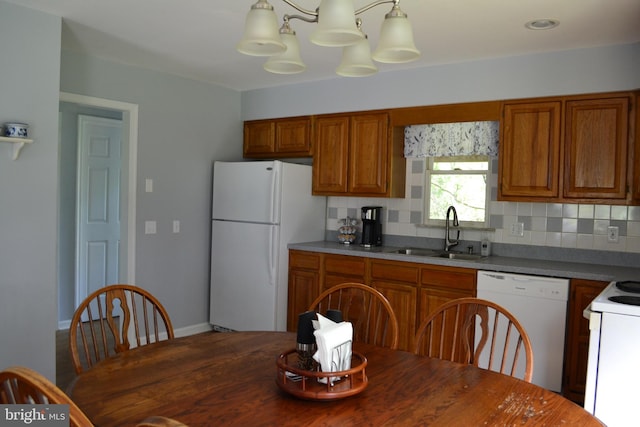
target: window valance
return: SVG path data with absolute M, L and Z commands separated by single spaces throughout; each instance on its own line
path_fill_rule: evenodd
M 498 156 L 499 122 L 495 121 L 483 121 L 481 122 L 469 122 L 405 126 L 404 139 L 404 157 L 435 157 L 469 155 L 481 155 Z

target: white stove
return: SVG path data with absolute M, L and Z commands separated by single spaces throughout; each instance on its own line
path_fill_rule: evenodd
M 640 358 L 640 281 L 627 281 L 625 282 L 611 282 L 591 304 L 585 311 L 585 315 L 589 320 L 590 337 L 584 408 L 610 427 L 625 426 L 637 426 L 637 392 L 640 381 L 640 370 L 637 365 Z
M 611 282 L 599 296 L 591 302 L 589 309 L 596 312 L 604 312 L 636 316 L 640 316 L 640 281 L 623 281 L 619 282 Z

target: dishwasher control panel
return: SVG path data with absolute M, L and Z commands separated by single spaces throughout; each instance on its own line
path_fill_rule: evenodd
M 568 299 L 569 285 L 568 279 L 562 279 L 539 276 L 520 275 L 518 274 L 484 271 L 478 271 L 478 288 L 487 291 L 527 296 L 561 300 L 565 301 Z

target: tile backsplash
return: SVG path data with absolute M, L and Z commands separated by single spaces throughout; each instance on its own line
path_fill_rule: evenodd
M 478 241 L 485 237 L 496 243 L 610 251 L 636 253 L 640 253 L 640 206 L 624 206 L 577 204 L 502 202 L 497 201 L 497 158 L 491 161 L 492 172 L 490 178 L 491 191 L 490 214 L 490 230 L 462 229 L 461 240 Z M 337 230 L 340 225 L 339 220 L 347 216 L 360 219 L 360 207 L 375 205 L 383 207 L 382 216 L 383 234 L 388 235 L 444 239 L 444 228 L 422 226 L 425 159 L 407 158 L 406 197 L 401 199 L 342 197 L 328 197 L 327 229 L 331 231 Z M 608 242 L 607 233 L 609 225 L 618 227 L 618 243 Z M 524 236 L 515 236 L 511 234 L 511 226 L 515 223 L 524 223 Z

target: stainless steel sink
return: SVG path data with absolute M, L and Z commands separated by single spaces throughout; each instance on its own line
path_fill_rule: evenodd
M 419 256 L 437 256 L 438 252 L 431 250 L 427 249 L 413 248 L 404 248 L 396 250 L 395 250 L 388 252 L 390 253 Z
M 455 259 L 464 260 L 477 260 L 481 258 L 481 255 L 474 254 L 452 253 L 442 253 L 435 255 L 435 256 L 443 258 Z
M 454 252 L 446 252 L 426 249 L 416 248 L 403 248 L 390 251 L 388 253 L 417 256 L 429 257 L 433 257 L 453 259 L 473 261 L 481 259 L 481 255 L 475 254 L 469 254 Z

